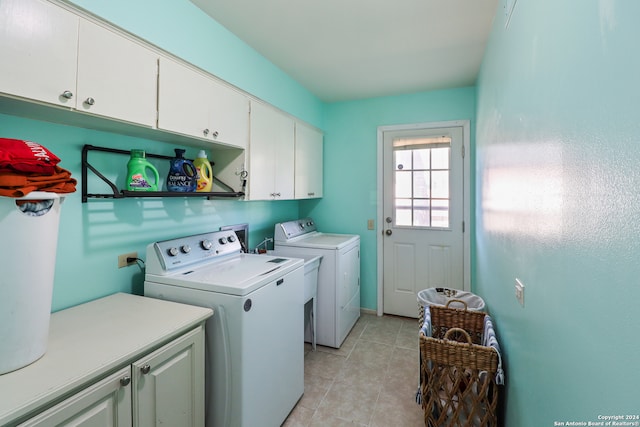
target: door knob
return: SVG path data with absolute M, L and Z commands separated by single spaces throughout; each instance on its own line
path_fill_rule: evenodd
M 387 229 L 385 232 L 386 235 L 389 236 L 393 234 L 391 233 L 393 233 L 391 229 Z
M 142 366 L 141 369 L 142 374 L 146 375 L 147 374 L 150 372 L 151 368 L 149 364 L 146 364 Z
M 385 221 L 388 223 L 392 223 L 392 218 L 390 217 L 386 217 Z
M 125 376 L 121 378 L 120 381 L 121 386 L 125 387 L 129 385 L 131 381 L 131 379 L 129 376 Z

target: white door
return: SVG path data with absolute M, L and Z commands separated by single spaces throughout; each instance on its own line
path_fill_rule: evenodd
M 465 198 L 465 189 L 468 173 L 465 169 L 465 136 L 468 132 L 464 125 L 469 122 L 455 122 L 446 127 L 413 126 L 409 127 L 383 128 L 381 137 L 382 147 L 382 185 L 383 199 L 381 231 L 382 247 L 383 313 L 414 317 L 418 314 L 417 291 L 433 287 L 443 287 L 469 290 L 468 245 L 465 240 L 465 221 L 467 217 Z

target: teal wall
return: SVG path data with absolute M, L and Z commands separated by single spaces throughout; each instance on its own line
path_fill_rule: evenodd
M 324 197 L 319 200 L 301 203 L 301 212 L 312 216 L 321 229 L 337 233 L 359 234 L 361 238 L 361 306 L 374 311 L 377 307 L 377 239 L 379 226 L 377 215 L 377 154 L 377 128 L 381 126 L 403 124 L 469 119 L 473 133 L 475 121 L 475 87 L 464 88 L 420 93 L 329 104 L 325 112 L 324 179 Z M 367 219 L 376 219 L 376 230 L 367 230 Z
M 117 255 L 135 251 L 144 259 L 147 243 L 167 238 L 216 230 L 221 225 L 250 222 L 250 245 L 254 246 L 267 236 L 273 236 L 273 226 L 276 222 L 298 218 L 299 206 L 296 201 L 262 202 L 247 202 L 232 200 L 207 200 L 198 198 L 158 199 L 94 200 L 82 205 L 79 191 L 66 197 L 62 207 L 53 300 L 53 312 L 58 310 L 119 291 L 142 293 L 143 274 L 137 266 L 117 269 Z M 91 1 L 75 1 L 80 6 L 172 53 L 181 57 L 292 114 L 318 127 L 323 127 L 323 103 L 296 82 L 186 0 L 141 1 L 113 0 Z M 69 171 L 80 181 L 81 148 L 85 144 L 123 149 L 142 148 L 154 153 L 171 155 L 177 145 L 8 115 L 0 113 L 0 136 L 10 138 L 29 139 L 43 144 L 62 159 L 61 166 Z M 127 158 L 104 158 L 91 154 L 91 159 L 111 165 L 114 179 L 124 180 Z M 186 146 L 188 155 L 195 157 L 196 148 Z
M 640 318 L 637 314 L 640 297 L 640 223 L 637 219 L 640 208 L 640 103 L 640 60 L 636 54 L 639 35 L 640 3 L 631 1 L 518 0 L 509 28 L 505 30 L 503 14 L 497 14 L 477 87 L 476 182 L 476 291 L 485 298 L 496 323 L 507 365 L 506 425 L 510 427 L 560 425 L 553 422 L 598 421 L 598 415 L 638 415 L 640 374 L 638 367 Z M 525 306 L 521 308 L 514 296 L 514 281 L 517 276 L 525 285 Z

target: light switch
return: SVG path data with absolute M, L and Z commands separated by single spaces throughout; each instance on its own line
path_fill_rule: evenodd
M 367 229 L 370 230 L 374 230 L 375 225 L 374 220 L 375 219 L 368 219 L 367 224 Z
M 517 278 L 515 280 L 516 284 L 515 285 L 515 291 L 516 297 L 520 304 L 524 307 L 524 292 L 525 288 L 522 282 Z

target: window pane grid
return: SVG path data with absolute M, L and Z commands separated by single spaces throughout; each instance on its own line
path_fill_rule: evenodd
M 395 216 L 395 225 L 408 227 L 449 228 L 449 212 L 450 146 L 443 146 L 439 144 L 431 148 L 417 147 L 409 150 L 407 146 L 394 150 L 395 170 Z

